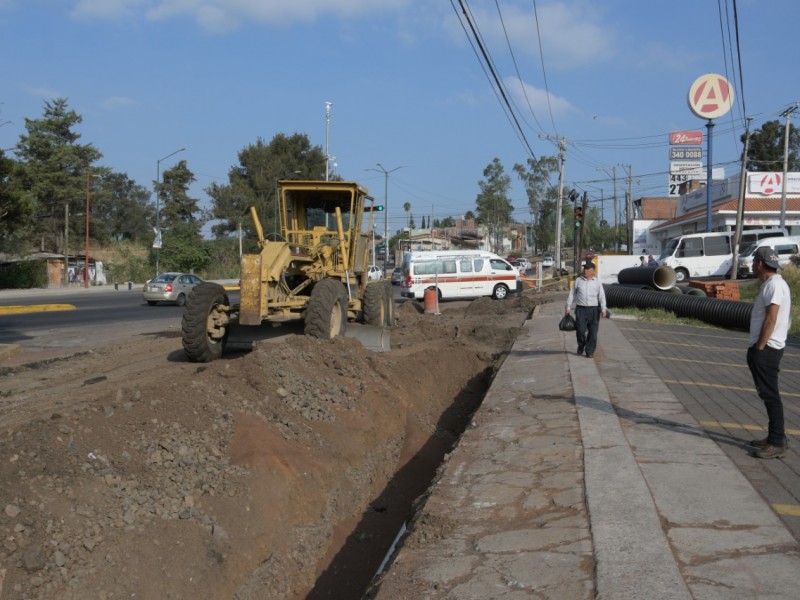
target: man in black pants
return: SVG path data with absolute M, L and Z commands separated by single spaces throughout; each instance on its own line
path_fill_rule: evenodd
M 566 304 L 566 314 L 570 314 L 571 306 L 575 303 L 577 354 L 583 354 L 585 349 L 587 358 L 592 358 L 596 349 L 600 317 L 607 317 L 606 299 L 602 283 L 595 277 L 595 266 L 593 262 L 587 260 L 583 266 L 583 274 L 576 279 L 574 285 L 570 291 Z
M 764 459 L 781 458 L 785 455 L 788 443 L 784 428 L 784 415 L 778 380 L 779 368 L 784 349 L 790 322 L 791 296 L 788 285 L 776 271 L 779 267 L 778 256 L 772 248 L 764 246 L 757 249 L 753 258 L 753 273 L 761 282 L 759 292 L 754 302 L 751 316 L 747 355 L 747 361 L 758 395 L 764 403 L 768 418 L 768 434 L 766 438 L 750 442 L 756 457 Z

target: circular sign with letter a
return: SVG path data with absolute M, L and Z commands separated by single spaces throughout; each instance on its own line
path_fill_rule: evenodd
M 690 88 L 688 98 L 689 109 L 697 116 L 705 119 L 713 119 L 724 115 L 731 109 L 734 98 L 733 90 L 726 78 L 717 74 L 705 74 L 696 79 Z

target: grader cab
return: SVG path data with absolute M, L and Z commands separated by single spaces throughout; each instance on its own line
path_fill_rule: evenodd
M 232 325 L 257 326 L 267 321 L 276 322 L 303 320 L 305 333 L 318 338 L 329 339 L 344 334 L 349 320 L 389 328 L 394 322 L 392 286 L 388 280 L 368 281 L 369 251 L 374 214 L 378 209 L 366 189 L 354 182 L 330 181 L 287 181 L 279 181 L 278 196 L 279 225 L 276 232 L 265 236 L 255 208 L 250 209 L 258 237 L 259 254 L 243 254 L 241 261 L 240 304 L 231 306 L 226 290 L 216 283 L 204 283 L 194 288 L 185 305 L 182 322 L 182 338 L 184 350 L 189 359 L 196 362 L 208 362 L 221 356 Z

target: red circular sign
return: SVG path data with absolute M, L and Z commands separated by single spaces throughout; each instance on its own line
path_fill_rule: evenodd
M 731 109 L 734 97 L 733 89 L 725 77 L 717 74 L 705 74 L 695 80 L 689 90 L 688 103 L 691 111 L 700 118 L 713 119 L 724 115 Z

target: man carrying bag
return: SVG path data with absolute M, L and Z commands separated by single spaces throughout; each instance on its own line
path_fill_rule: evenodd
M 577 349 L 578 354 L 586 353 L 587 358 L 592 358 L 596 349 L 600 318 L 608 316 L 607 310 L 606 299 L 603 287 L 600 281 L 595 275 L 595 266 L 593 262 L 587 260 L 583 266 L 583 273 L 575 281 L 574 285 L 571 289 L 566 303 L 565 314 L 569 315 L 573 302 L 575 306 Z

